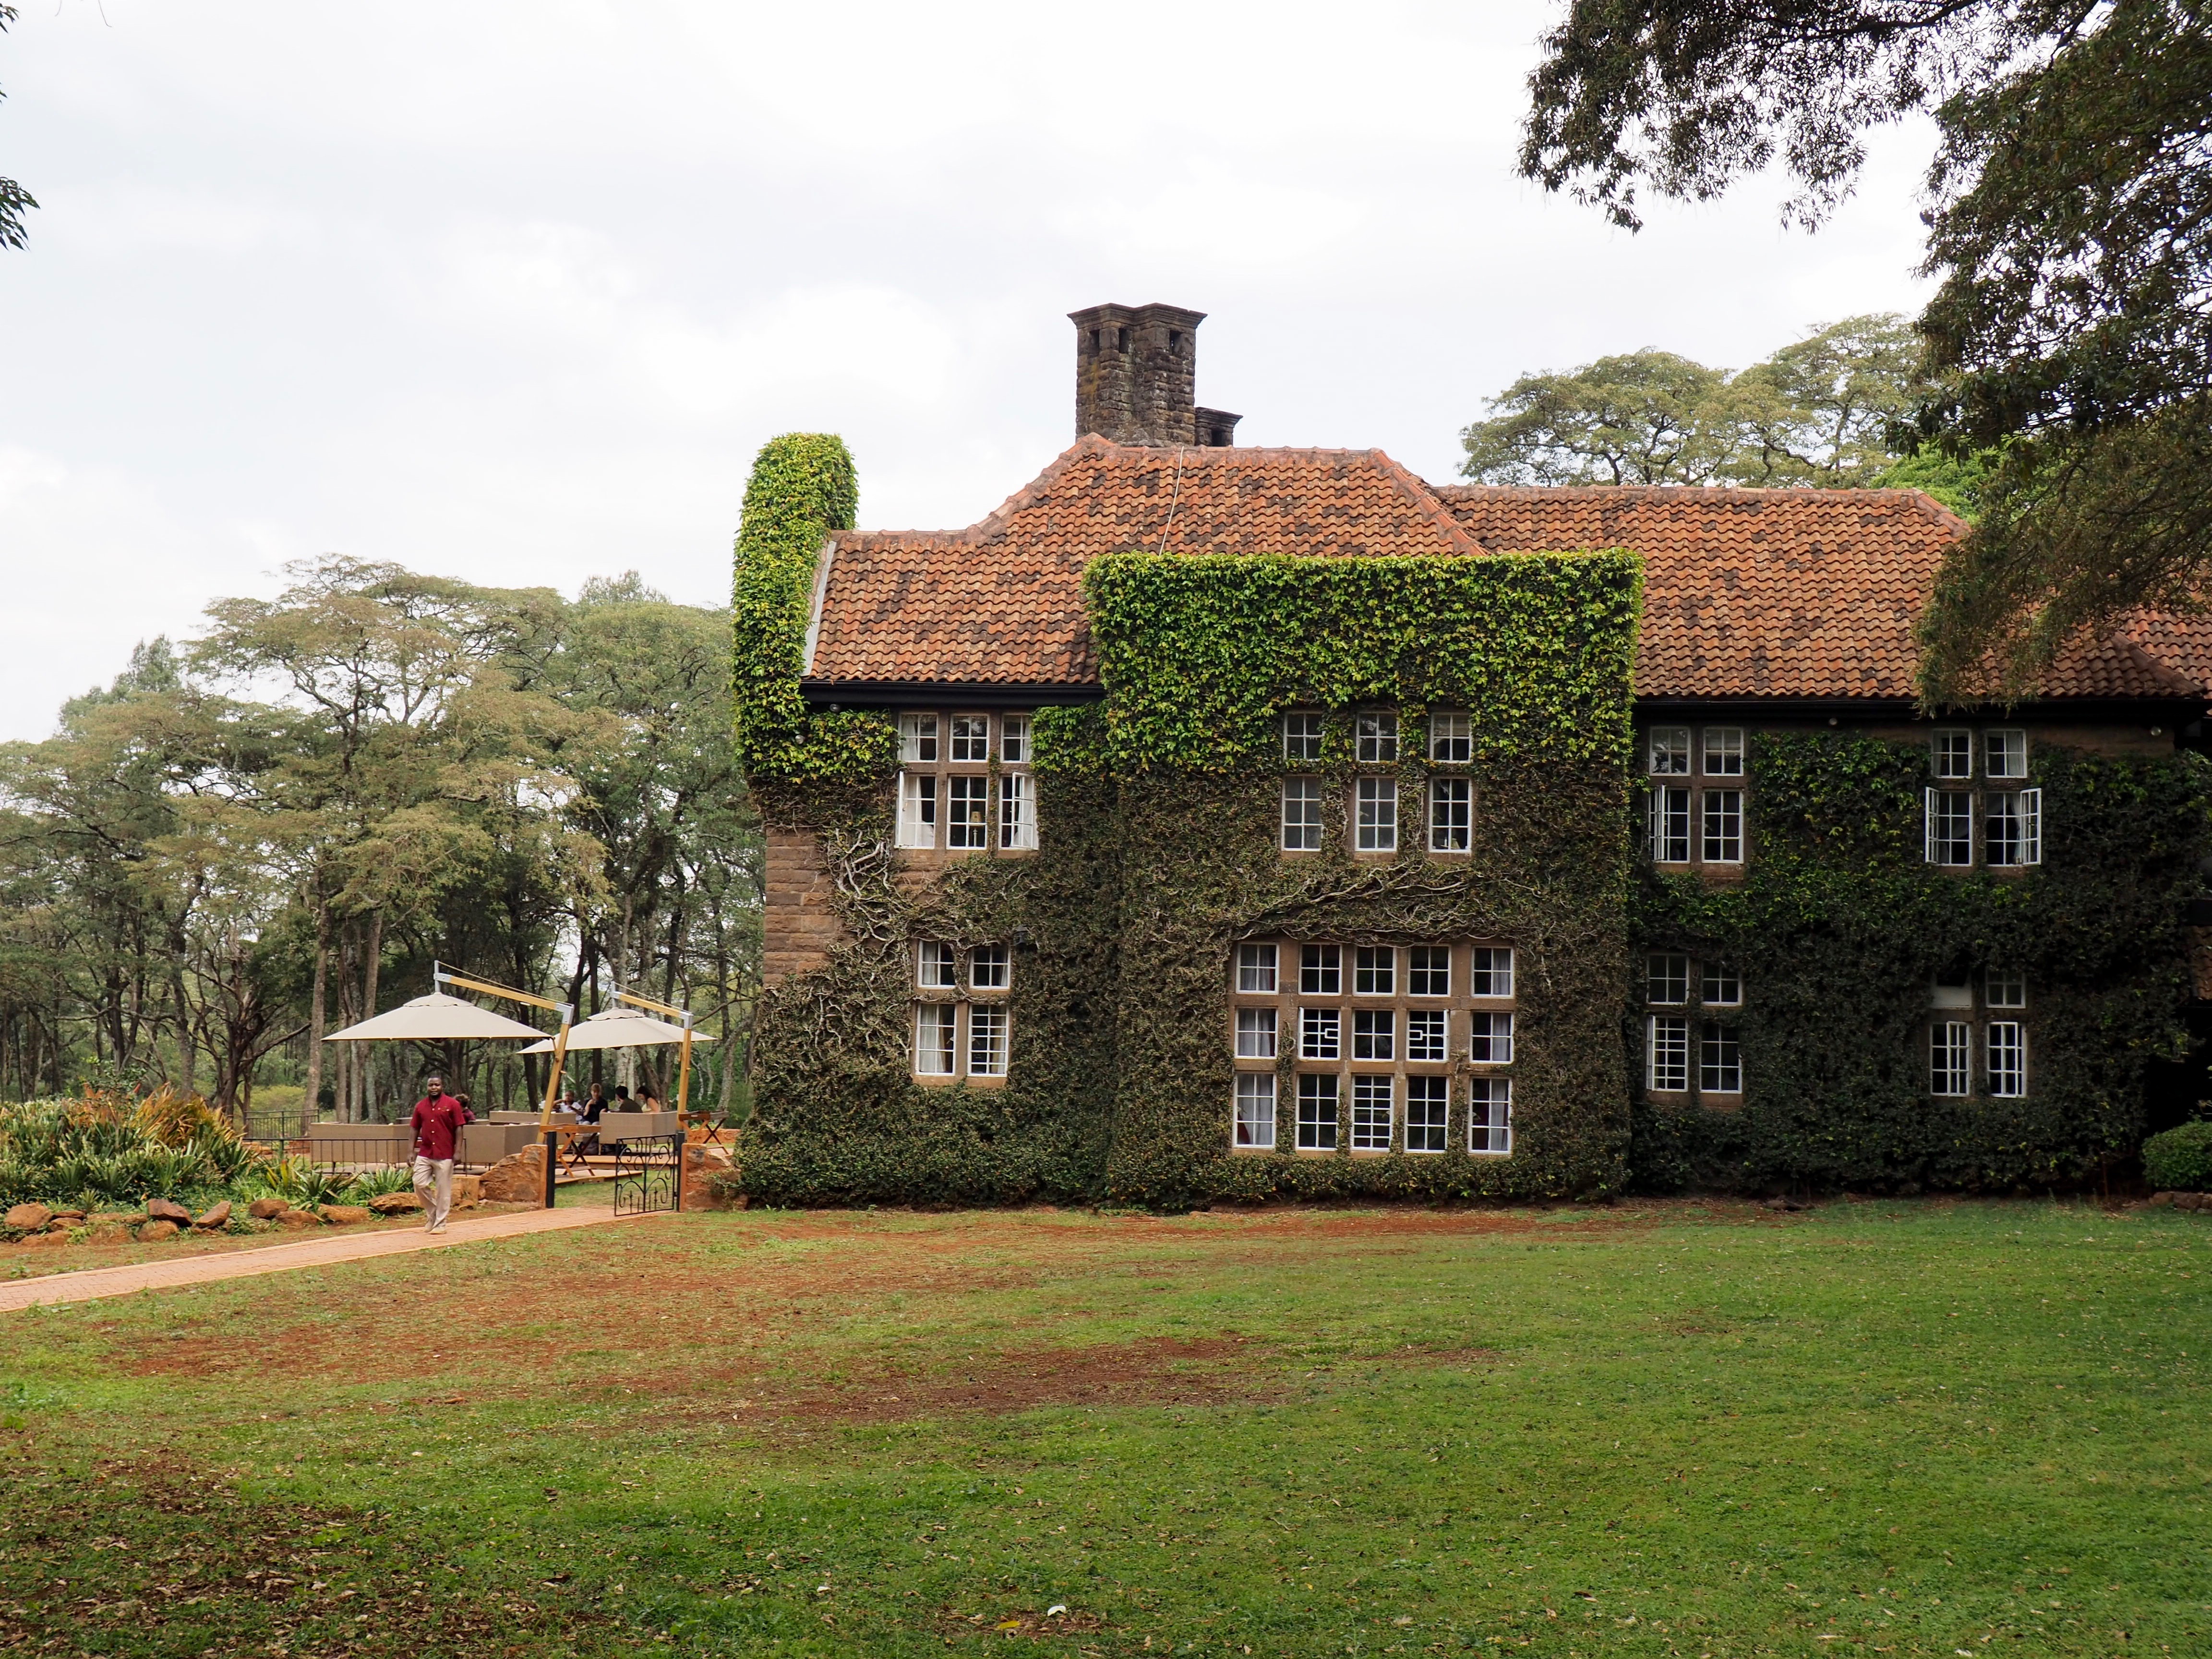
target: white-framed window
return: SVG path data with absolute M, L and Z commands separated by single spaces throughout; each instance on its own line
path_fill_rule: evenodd
M 1647 854 L 1652 862 L 1662 864 L 1688 864 L 1691 860 L 1691 790 L 1676 786 L 1654 786 L 1650 789 L 1647 800 Z
M 1391 763 L 1398 760 L 1398 717 L 1395 711 L 1379 710 L 1359 714 L 1356 718 L 1356 758 L 1361 764 Z
M 1681 1015 L 1652 1015 L 1647 1018 L 1647 1088 L 1653 1092 L 1686 1092 L 1690 1087 L 1689 1064 L 1690 1020 Z
M 970 952 L 970 985 L 975 990 L 1005 989 L 1009 986 L 1011 960 L 1010 947 L 1003 944 L 976 945 Z
M 1926 862 L 1941 866 L 1958 867 L 1972 866 L 1973 856 L 1973 797 L 1971 791 L 1930 788 L 1925 791 L 1924 854 Z
M 1302 994 L 1334 996 L 1342 994 L 1341 947 L 1332 944 L 1309 944 L 1301 946 L 1300 980 L 1299 988 Z
M 1353 1151 L 1388 1152 L 1391 1147 L 1395 1115 L 1395 1077 L 1390 1074 L 1357 1074 L 1352 1078 L 1352 1147 Z
M 1354 951 L 1354 994 L 1364 996 L 1393 996 L 1396 994 L 1396 949 L 1389 945 L 1359 945 Z
M 1440 1076 L 1411 1076 L 1407 1078 L 1404 1149 L 1409 1153 L 1442 1153 L 1448 1149 L 1449 1079 Z
M 1708 789 L 1702 793 L 1702 817 L 1701 859 L 1706 864 L 1735 865 L 1743 863 L 1742 831 L 1743 791 L 1733 789 Z
M 1278 946 L 1271 942 L 1249 942 L 1238 945 L 1237 967 L 1238 992 L 1249 994 L 1273 994 L 1278 989 Z
M 1938 1020 L 1930 1024 L 1930 1093 L 1938 1097 L 1961 1097 L 1970 1094 L 1971 1024 L 1965 1021 Z
M 949 942 L 925 940 L 919 943 L 917 955 L 917 984 L 921 989 L 951 990 L 957 988 L 956 951 Z
M 969 1072 L 971 1076 L 988 1077 L 1005 1076 L 1007 1069 L 1008 1012 L 1004 1007 L 978 1004 L 969 1006 Z
M 1737 1094 L 1742 1092 L 1742 1073 L 1738 1028 L 1731 1022 L 1707 1020 L 1703 1024 L 1700 1042 L 1699 1087 L 1705 1093 Z
M 982 714 L 957 714 L 951 717 L 951 760 L 955 763 L 986 763 L 989 757 L 989 717 Z
M 1429 759 L 1433 763 L 1453 764 L 1467 763 L 1471 758 L 1471 724 L 1468 714 L 1432 710 L 1428 718 Z
M 916 1005 L 914 1069 L 917 1074 L 926 1076 L 951 1076 L 955 1071 L 957 1005 L 950 1003 L 924 1002 Z
M 1689 959 L 1684 953 L 1656 952 L 1647 956 L 1645 997 L 1648 1003 L 1662 1006 L 1680 1005 L 1688 1000 Z
M 1479 1077 L 1470 1080 L 1468 1106 L 1469 1152 L 1484 1155 L 1507 1155 L 1511 1151 L 1511 1080 L 1504 1077 Z
M 2028 776 L 2027 742 L 2026 732 L 2014 729 L 1992 729 L 1984 732 L 1984 775 L 1992 781 L 2024 780 Z
M 1954 729 L 1938 729 L 1931 735 L 1931 773 L 1936 779 L 1946 781 L 1966 781 L 1973 776 L 1973 744 L 1972 732 Z
M 1407 1013 L 1407 1059 L 1410 1061 L 1442 1062 L 1448 1059 L 1448 1015 L 1443 1009 L 1413 1009 Z
M 1278 1052 L 1278 1010 L 1272 1007 L 1257 1008 L 1245 1007 L 1236 1010 L 1236 1057 L 1242 1059 L 1274 1059 Z
M 907 772 L 901 774 L 896 842 L 901 848 L 933 848 L 937 846 L 938 777 L 934 773 Z M 929 740 L 933 749 L 935 742 L 933 734 Z
M 1273 1149 L 1276 1141 L 1275 1114 L 1277 1094 L 1277 1078 L 1273 1073 L 1241 1073 L 1236 1076 L 1233 1142 L 1237 1147 Z
M 1359 1009 L 1353 1012 L 1353 1043 L 1352 1058 L 1355 1060 L 1389 1061 L 1395 1059 L 1395 1013 L 1392 1009 Z
M 988 847 L 989 839 L 988 793 L 989 780 L 985 775 L 949 776 L 946 780 L 946 847 L 956 849 L 975 849 Z
M 1469 1060 L 1474 1063 L 1499 1065 L 1510 1064 L 1514 1057 L 1514 1013 L 1476 1012 L 1470 1016 Z
M 1300 1151 L 1334 1151 L 1338 1144 L 1340 1107 L 1340 1079 L 1335 1073 L 1301 1073 L 1298 1077 L 1297 1119 L 1296 1127 L 1296 1146 Z
M 1466 852 L 1471 848 L 1471 782 L 1466 778 L 1432 777 L 1429 784 L 1429 848 L 1436 852 Z
M 1985 860 L 1991 867 L 2018 867 L 2039 865 L 2041 861 L 2041 789 L 2025 789 L 2017 791 L 1991 791 L 1984 797 Z
M 1357 783 L 1356 848 L 1362 852 L 1392 852 L 1397 848 L 1398 784 L 1395 779 L 1362 777 Z
M 1714 963 L 1701 963 L 1700 985 L 1700 1001 L 1708 1007 L 1737 1006 L 1742 1003 L 1742 987 L 1740 976 L 1734 969 Z
M 933 764 L 939 761 L 939 718 L 935 714 L 909 713 L 900 716 L 901 758 L 903 764 Z
M 1334 1007 L 1301 1007 L 1300 1011 L 1300 1059 L 1334 1061 L 1341 1057 L 1341 1011 Z
M 1036 845 L 1036 829 L 1030 776 L 1024 773 L 1002 773 L 1000 781 L 1000 846 L 1006 850 L 1033 850 Z
M 1745 772 L 1745 734 L 1741 727 L 1707 727 L 1702 733 L 1704 773 L 1709 776 L 1741 777 Z
M 1281 785 L 1281 847 L 1285 851 L 1316 851 L 1322 846 L 1322 786 L 1320 780 L 1310 778 L 1286 778 Z
M 2017 1097 L 2026 1095 L 2026 1031 L 2024 1024 L 2015 1020 L 1991 1020 L 1985 1028 L 1986 1066 L 1990 1095 L 1997 1097 Z
M 1515 995 L 1514 952 L 1510 947 L 1475 947 L 1470 951 L 1469 996 L 1509 998 Z
M 1285 760 L 1296 762 L 1317 762 L 1322 758 L 1323 726 L 1322 715 L 1313 712 L 1293 712 L 1284 715 L 1282 720 L 1283 754 Z
M 1692 772 L 1691 733 L 1687 727 L 1660 726 L 1650 728 L 1647 734 L 1647 770 L 1653 776 L 1687 775 Z
M 2027 987 L 2025 976 L 2014 970 L 1992 967 L 1985 974 L 1985 1004 L 1990 1009 L 2019 1010 L 2027 1007 Z
M 1006 714 L 1000 719 L 1000 759 L 1006 764 L 1027 764 L 1030 758 L 1030 716 L 1024 714 Z
M 1408 949 L 1407 994 L 1415 997 L 1449 997 L 1452 993 L 1451 951 L 1448 946 L 1415 945 Z

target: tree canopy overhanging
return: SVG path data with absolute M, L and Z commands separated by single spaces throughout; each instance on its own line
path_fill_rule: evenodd
M 37 208 L 38 203 L 20 184 L 9 178 L 0 176 L 0 246 L 23 247 L 27 235 L 22 216 L 25 210 Z M 0 33 L 3 33 L 16 16 L 16 7 L 0 0 Z
M 1920 321 L 1930 384 L 1912 422 L 1919 442 L 1954 456 L 1994 452 L 1977 527 L 1945 568 L 1923 624 L 1923 694 L 1935 703 L 2026 692 L 2063 640 L 2141 605 L 2203 609 L 2212 591 L 2212 6 L 2187 0 L 1572 0 L 1534 73 L 1520 165 L 1526 176 L 1638 226 L 1642 194 L 1710 200 L 1740 176 L 1779 164 L 1799 186 L 1787 210 L 1809 228 L 1850 192 L 1869 129 L 1919 110 L 1933 114 L 1939 139 L 1927 179 L 1927 273 L 1941 285 Z

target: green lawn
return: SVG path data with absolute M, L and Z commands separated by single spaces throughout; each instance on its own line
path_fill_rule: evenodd
M 0 1654 L 729 1653 L 910 1655 L 998 1648 L 1027 1653 L 1713 1655 L 2212 1654 L 2212 1446 L 2203 1362 L 2212 1339 L 2212 1218 L 2027 1202 L 1833 1204 L 1796 1216 L 1720 1203 L 1544 1212 L 712 1216 L 651 1220 L 0 1319 Z

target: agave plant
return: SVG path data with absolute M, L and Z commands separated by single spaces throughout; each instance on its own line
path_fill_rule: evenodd
M 347 1171 L 314 1165 L 303 1158 L 271 1158 L 254 1166 L 246 1183 L 300 1208 L 313 1208 L 337 1200 L 355 1182 L 356 1177 Z
M 348 1201 L 364 1203 L 375 1197 L 389 1194 L 411 1190 L 412 1182 L 411 1171 L 406 1166 L 391 1165 L 363 1170 L 356 1175 L 343 1195 Z

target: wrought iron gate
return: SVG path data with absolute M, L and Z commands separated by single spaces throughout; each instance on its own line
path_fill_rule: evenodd
M 638 1214 L 677 1209 L 683 1137 L 672 1135 L 629 1139 L 611 1143 L 615 1159 L 614 1206 L 617 1215 Z

